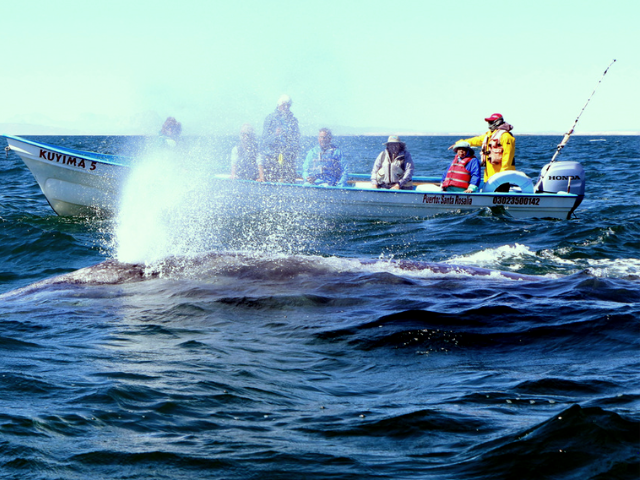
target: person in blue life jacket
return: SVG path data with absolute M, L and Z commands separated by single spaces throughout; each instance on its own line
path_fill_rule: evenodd
M 414 163 L 405 143 L 400 140 L 398 136 L 393 135 L 388 137 L 388 141 L 383 144 L 386 148 L 379 154 L 374 163 L 371 175 L 371 183 L 374 188 L 399 189 L 410 189 L 413 187 L 412 180 L 414 169 Z
M 159 133 L 162 146 L 168 148 L 173 148 L 177 146 L 178 140 L 181 134 L 182 128 L 181 123 L 177 121 L 174 117 L 168 117 L 163 124 Z
M 326 186 L 332 186 L 347 187 L 348 173 L 342 150 L 332 144 L 332 133 L 330 129 L 326 128 L 319 129 L 318 140 L 318 145 L 311 149 L 307 155 L 303 165 L 303 178 L 306 184 L 314 184 Z
M 450 166 L 444 173 L 442 177 L 441 190 L 451 192 L 473 193 L 479 188 L 481 171 L 479 162 L 469 142 L 463 141 L 459 141 L 453 147 L 455 156 Z
M 240 142 L 231 150 L 231 179 L 253 180 L 261 182 L 265 181 L 262 155 L 260 154 L 258 142 L 253 127 L 249 124 L 245 124 L 241 127 L 240 134 Z
M 273 182 L 279 182 L 294 183 L 296 178 L 296 160 L 299 152 L 300 136 L 298 121 L 290 110 L 292 99 L 287 95 L 283 95 L 278 99 L 276 110 L 267 116 L 264 122 L 262 139 L 260 148 L 263 158 L 265 180 Z

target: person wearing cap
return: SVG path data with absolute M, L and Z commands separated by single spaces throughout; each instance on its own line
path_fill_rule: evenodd
M 264 175 L 263 162 L 254 130 L 250 124 L 245 124 L 241 127 L 240 134 L 240 142 L 231 150 L 231 179 L 253 180 L 262 182 L 265 180 Z
M 472 146 L 481 146 L 481 165 L 485 167 L 484 180 L 485 184 L 491 176 L 502 171 L 511 170 L 515 170 L 515 139 L 511 133 L 513 126 L 505 122 L 503 116 L 497 112 L 484 119 L 488 123 L 489 131 L 482 135 L 462 140 L 467 142 Z M 453 148 L 455 144 L 449 147 L 449 149 Z
M 292 99 L 287 95 L 283 95 L 278 99 L 276 110 L 267 116 L 264 122 L 263 132 L 260 150 L 264 158 L 264 173 L 266 181 L 293 183 L 296 178 L 296 161 L 299 151 L 300 135 L 298 121 L 290 110 Z
M 478 189 L 480 182 L 480 175 L 481 173 L 480 164 L 469 142 L 463 141 L 459 141 L 453 147 L 456 155 L 450 166 L 442 177 L 441 189 L 444 191 L 454 192 L 473 193 Z
M 330 129 L 326 128 L 319 129 L 318 140 L 318 144 L 308 152 L 303 165 L 303 178 L 306 184 L 316 184 L 326 186 L 332 186 L 347 187 L 348 173 L 342 150 L 332 144 L 332 133 Z
M 400 140 L 398 136 L 393 135 L 388 137 L 388 141 L 383 144 L 386 148 L 379 154 L 374 163 L 371 175 L 371 183 L 374 188 L 401 189 L 407 189 L 412 187 L 412 179 L 414 168 L 414 163 L 405 143 Z

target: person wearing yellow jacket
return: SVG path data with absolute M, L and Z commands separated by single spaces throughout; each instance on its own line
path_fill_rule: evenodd
M 458 140 L 467 142 L 472 146 L 481 146 L 481 165 L 485 167 L 484 182 L 486 183 L 491 176 L 502 171 L 511 170 L 515 170 L 515 138 L 510 132 L 513 128 L 513 126 L 505 122 L 503 117 L 500 113 L 495 113 L 485 119 L 489 127 L 489 131 L 482 135 L 466 139 Z M 453 148 L 455 144 L 448 148 Z

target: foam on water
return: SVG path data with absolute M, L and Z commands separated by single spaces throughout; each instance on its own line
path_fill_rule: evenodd
M 640 259 L 632 258 L 627 259 L 602 259 L 604 260 L 587 259 L 587 262 L 590 268 L 587 269 L 588 273 L 594 276 L 603 278 L 610 277 L 636 277 L 640 276 Z
M 567 269 L 565 274 L 570 274 L 585 271 L 592 276 L 604 278 L 617 278 L 638 277 L 640 273 L 640 259 L 631 258 L 625 259 L 569 259 L 562 256 L 571 253 L 574 247 L 560 247 L 554 250 L 546 249 L 536 252 L 527 246 L 516 243 L 515 244 L 486 249 L 471 254 L 451 257 L 446 263 L 500 270 L 506 269 L 516 272 L 536 263 L 547 262 Z M 546 276 L 553 276 L 551 273 Z
M 527 246 L 516 243 L 509 245 L 505 245 L 495 248 L 485 249 L 471 254 L 465 255 L 455 256 L 448 260 L 447 263 L 474 266 L 486 268 L 496 268 L 503 264 L 508 264 L 510 270 L 516 271 L 522 268 L 524 259 L 534 257 L 537 255 Z

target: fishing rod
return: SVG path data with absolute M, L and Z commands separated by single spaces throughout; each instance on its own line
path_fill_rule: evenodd
M 604 72 L 598 83 L 594 89 L 592 93 L 583 107 L 571 128 L 568 133 L 565 134 L 561 142 L 557 147 L 556 151 L 552 158 L 550 163 L 553 163 L 560 152 L 564 147 L 567 143 L 577 124 L 582 114 L 586 108 L 589 102 L 595 93 L 596 89 L 600 84 L 611 66 L 616 62 L 615 58 L 609 65 Z

